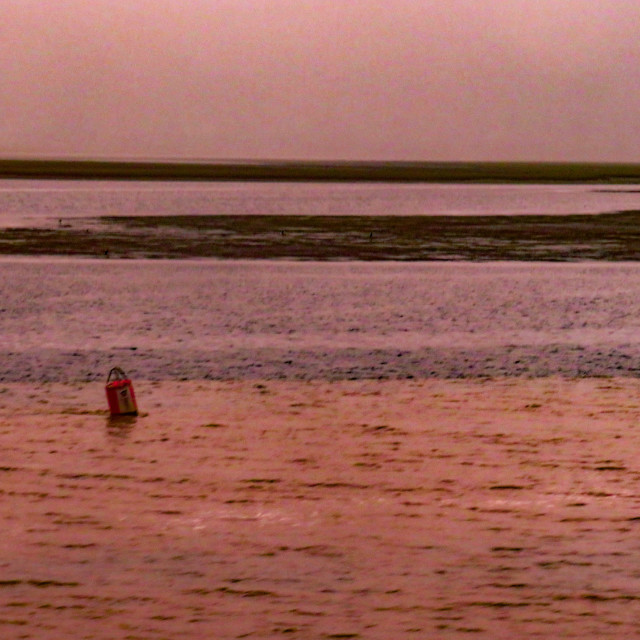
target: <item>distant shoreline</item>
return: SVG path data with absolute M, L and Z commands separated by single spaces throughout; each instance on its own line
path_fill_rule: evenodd
M 420 182 L 443 183 L 566 183 L 629 184 L 640 183 L 640 164 L 598 163 L 472 162 L 323 162 L 319 161 L 299 162 L 208 162 L 77 160 L 0 159 L 0 179 L 124 180 L 175 181 L 289 181 L 312 182 Z

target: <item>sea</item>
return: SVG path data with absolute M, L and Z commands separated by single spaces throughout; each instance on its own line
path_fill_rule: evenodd
M 105 260 L 82 258 L 0 256 L 0 381 L 74 382 L 104 379 L 112 366 L 120 366 L 133 376 L 150 380 L 235 379 L 341 380 L 346 379 L 479 378 L 513 376 L 636 376 L 640 370 L 640 263 L 464 263 L 335 262 L 244 260 Z M 73 218 L 92 219 L 100 216 L 250 214 L 323 215 L 564 215 L 640 210 L 640 189 L 634 185 L 512 185 L 340 183 L 209 183 L 54 181 L 6 181 L 0 182 L 0 227 L 54 227 Z

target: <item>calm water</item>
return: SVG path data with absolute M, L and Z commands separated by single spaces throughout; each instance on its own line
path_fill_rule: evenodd
M 267 183 L 183 183 L 36 181 L 0 181 L 0 227 L 19 226 L 53 226 L 62 218 L 82 218 L 106 215 L 201 215 L 220 214 L 385 215 L 484 215 L 601 213 L 640 208 L 640 193 L 630 186 L 607 188 L 591 185 L 497 185 L 367 184 Z

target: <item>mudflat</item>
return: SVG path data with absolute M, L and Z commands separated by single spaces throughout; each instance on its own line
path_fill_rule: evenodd
M 379 261 L 561 261 L 637 261 L 640 257 L 640 211 L 627 211 L 618 213 L 587 215 L 382 216 L 340 215 L 336 216 L 268 215 L 111 216 L 63 221 L 56 228 L 13 228 L 3 230 L 0 240 L 0 255 L 47 255 L 128 258 L 187 258 L 333 260 Z
M 316 638 L 635 637 L 639 631 L 635 605 L 640 589 L 635 563 L 640 506 L 638 486 L 638 380 L 626 378 L 545 379 L 335 381 L 135 381 L 141 414 L 138 418 L 108 419 L 102 384 L 11 383 L 0 387 L 0 493 L 0 632 L 3 638 Z

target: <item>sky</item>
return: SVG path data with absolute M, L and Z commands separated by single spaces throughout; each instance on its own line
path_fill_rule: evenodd
M 544 161 L 640 162 L 640 1 L 629 0 L 0 0 L 0 157 L 241 160 Z

